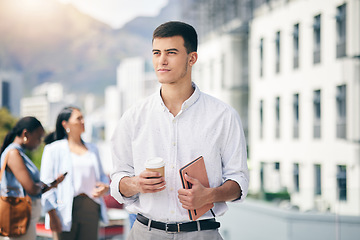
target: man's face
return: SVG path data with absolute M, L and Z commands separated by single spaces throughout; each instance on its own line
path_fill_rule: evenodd
M 190 65 L 191 67 L 194 61 L 190 61 L 190 59 L 193 59 L 192 54 L 197 56 L 195 52 L 188 54 L 184 45 L 184 39 L 180 36 L 173 36 L 175 37 L 159 38 L 155 38 L 153 41 L 153 66 L 159 81 L 162 84 L 171 84 L 178 83 L 189 80 L 191 76 Z

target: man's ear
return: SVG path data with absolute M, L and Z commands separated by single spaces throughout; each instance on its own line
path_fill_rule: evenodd
M 190 66 L 193 66 L 196 62 L 198 58 L 198 56 L 197 52 L 191 52 L 189 55 L 189 62 Z

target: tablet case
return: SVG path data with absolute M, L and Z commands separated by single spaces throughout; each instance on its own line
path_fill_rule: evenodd
M 199 157 L 188 164 L 184 166 L 179 170 L 182 183 L 184 189 L 191 189 L 191 183 L 187 182 L 185 179 L 185 174 L 188 174 L 188 176 L 195 178 L 199 180 L 203 186 L 208 187 L 209 187 L 209 183 L 205 165 L 204 160 L 202 156 Z M 214 205 L 212 202 L 211 204 L 207 204 L 202 207 L 198 209 L 192 210 L 188 210 L 190 220 L 194 221 L 196 220 L 212 208 Z

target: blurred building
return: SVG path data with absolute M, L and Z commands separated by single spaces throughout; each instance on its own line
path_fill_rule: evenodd
M 123 113 L 134 104 L 155 92 L 160 88 L 151 63 L 143 58 L 139 57 L 132 58 L 129 58 L 122 60 L 117 69 L 117 86 L 110 86 L 105 89 L 105 101 L 101 119 L 104 121 L 103 129 L 104 133 L 104 141 L 97 143 L 103 163 L 104 170 L 106 173 L 110 173 L 112 168 L 110 141 L 116 126 Z
M 59 83 L 45 83 L 38 86 L 33 89 L 31 97 L 21 98 L 20 116 L 35 116 L 42 124 L 46 130 L 54 130 L 57 116 L 62 108 L 70 104 L 75 103 L 76 97 L 69 95 L 64 96 L 63 86 Z
M 122 114 L 121 108 L 120 93 L 120 92 L 117 86 L 110 86 L 105 89 L 105 141 L 110 142 L 113 133 L 115 129 L 116 125 L 120 118 Z
M 152 63 L 142 57 L 126 58 L 120 63 L 117 69 L 117 85 L 108 87 L 105 92 L 105 139 L 109 142 L 118 121 L 122 115 L 128 108 L 148 96 L 156 92 L 159 88 L 159 84 L 152 66 Z
M 223 1 L 213 0 L 205 1 L 197 0 L 187 1 L 184 11 L 184 19 L 186 19 L 196 27 L 199 35 L 199 46 L 198 50 L 199 56 L 197 63 L 194 65 L 193 78 L 194 82 L 199 86 L 201 90 L 213 96 L 218 98 L 232 106 L 237 110 L 241 118 L 246 137 L 248 137 L 248 103 L 249 93 L 248 84 L 249 80 L 248 57 L 249 23 L 252 15 L 252 1 L 247 0 Z
M 12 115 L 18 117 L 20 114 L 20 99 L 23 93 L 23 77 L 20 73 L 12 71 L 6 71 L 0 70 L 0 108 L 3 107 L 7 108 Z
M 251 193 L 288 191 L 291 196 L 291 203 L 304 211 L 312 210 L 325 211 L 345 215 L 360 215 L 360 35 L 360 1 L 356 0 L 274 0 L 270 1 L 258 1 L 250 29 L 250 97 L 249 128 L 251 168 Z
M 151 61 L 148 61 L 141 57 L 134 57 L 125 59 L 120 63 L 117 69 L 117 86 L 120 93 L 121 99 L 121 108 L 122 114 L 131 106 L 136 103 L 140 100 L 151 94 L 156 90 L 158 86 L 158 82 Z

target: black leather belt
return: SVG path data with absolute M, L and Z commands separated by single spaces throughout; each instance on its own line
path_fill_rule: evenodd
M 150 226 L 148 227 L 163 230 L 167 232 L 188 232 L 204 230 L 209 230 L 216 229 L 220 227 L 220 223 L 215 221 L 214 217 L 213 219 L 200 220 L 191 222 L 181 223 L 174 223 L 170 224 L 151 220 L 144 216 L 138 213 L 136 219 L 141 223 L 147 226 L 149 225 L 149 221 L 151 221 Z M 199 225 L 199 230 L 198 228 Z

